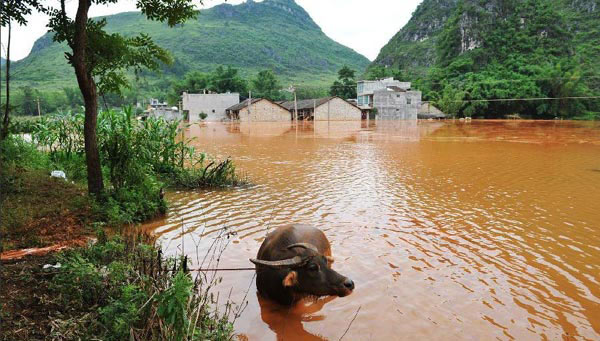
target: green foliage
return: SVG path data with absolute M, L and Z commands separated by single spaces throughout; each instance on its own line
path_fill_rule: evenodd
M 6 27 L 10 21 L 16 21 L 20 25 L 25 25 L 27 22 L 26 16 L 31 14 L 32 10 L 38 10 L 42 8 L 40 1 L 36 0 L 3 0 L 0 4 L 0 27 Z
M 171 89 L 167 97 L 169 103 L 173 105 L 177 104 L 179 102 L 181 94 L 184 92 L 193 93 L 201 93 L 204 91 L 209 89 L 209 85 L 211 80 L 209 75 L 198 71 L 193 71 L 188 73 L 186 73 L 182 81 L 173 81 L 171 85 Z
M 481 116 L 497 118 L 516 113 L 524 117 L 546 119 L 553 118 L 594 117 L 586 113 L 595 112 L 600 101 L 591 99 L 576 99 L 521 101 L 500 101 L 484 102 L 480 100 L 578 97 L 597 96 L 600 92 L 599 80 L 600 38 L 600 11 L 592 9 L 584 2 L 537 0 L 519 1 L 515 0 L 482 2 L 475 0 L 462 0 L 453 2 L 424 1 L 414 14 L 412 19 L 384 49 L 369 70 L 368 77 L 390 75 L 382 65 L 390 65 L 390 69 L 403 70 L 404 76 L 413 82 L 413 87 L 423 91 L 424 99 L 431 100 L 452 116 Z
M 297 99 L 299 100 L 304 99 L 309 99 L 320 98 L 325 97 L 329 95 L 329 92 L 327 88 L 323 87 L 300 86 L 296 88 Z M 293 95 L 290 99 L 288 100 L 293 100 Z
M 132 87 L 139 89 L 147 97 L 168 91 L 173 80 L 181 80 L 189 71 L 211 72 L 219 65 L 229 65 L 240 70 L 242 77 L 248 78 L 265 69 L 273 70 L 284 84 L 304 82 L 310 85 L 329 86 L 336 77 L 336 73 L 344 64 L 362 72 L 370 62 L 365 57 L 327 37 L 302 8 L 294 3 L 286 3 L 293 13 L 283 10 L 272 0 L 264 2 L 245 3 L 234 6 L 227 4 L 219 5 L 209 9 L 201 10 L 197 20 L 189 20 L 183 25 L 168 29 L 161 23 L 147 20 L 142 13 L 129 12 L 105 17 L 107 23 L 104 30 L 108 33 L 118 33 L 125 37 L 134 37 L 142 33 L 148 34 L 156 44 L 171 52 L 173 64 L 159 66 L 163 73 L 150 70 L 143 70 L 137 74 L 130 72 L 126 74 Z M 76 87 L 76 79 L 64 56 L 69 49 L 67 43 L 53 43 L 51 32 L 36 41 L 29 57 L 13 64 L 15 86 L 29 85 L 43 91 L 65 87 Z M 257 23 L 269 23 L 269 25 L 257 25 Z
M 35 145 L 25 141 L 22 137 L 9 134 L 5 140 L 0 141 L 0 165 L 5 169 L 12 167 L 26 167 L 32 169 L 47 169 L 51 162 L 46 154 L 39 151 Z
M 135 119 L 132 108 L 128 107 L 121 111 L 104 111 L 99 114 L 97 131 L 99 148 L 105 176 L 109 181 L 109 191 L 95 210 L 112 224 L 132 223 L 144 221 L 166 211 L 166 204 L 160 193 L 166 183 L 177 186 L 189 188 L 220 187 L 235 185 L 242 182 L 235 173 L 235 168 L 230 159 L 221 162 L 207 159 L 205 154 L 198 153 L 190 145 L 191 139 L 180 139 L 181 131 L 186 127 L 177 121 L 169 121 L 159 118 L 149 118 L 143 122 Z M 83 114 L 64 113 L 40 118 L 35 122 L 32 136 L 35 143 L 42 149 L 47 151 L 51 163 L 59 169 L 65 170 L 70 178 L 76 180 L 85 179 L 83 126 L 84 122 Z
M 205 166 L 201 163 L 194 167 L 177 170 L 173 175 L 172 181 L 175 186 L 185 188 L 191 189 L 208 186 L 213 187 L 227 187 L 227 186 L 244 184 L 245 181 L 237 176 L 234 164 L 230 159 L 221 162 L 211 161 Z
M 13 134 L 27 134 L 33 132 L 36 124 L 39 119 L 38 117 L 18 116 L 13 116 L 11 120 L 9 128 L 9 132 Z
M 65 305 L 68 304 L 77 309 L 104 303 L 106 299 L 107 292 L 103 290 L 103 277 L 97 266 L 93 262 L 76 253 L 63 259 L 64 269 L 54 279 L 54 286 L 55 290 Z
M 84 248 L 74 250 L 58 255 L 56 261 L 62 264 L 60 271 L 52 280 L 51 290 L 61 303 L 61 316 L 85 315 L 93 317 L 88 319 L 79 319 L 76 327 L 79 339 L 126 340 L 130 338 L 149 340 L 228 340 L 233 336 L 233 332 L 228 313 L 220 314 L 208 310 L 210 282 L 205 289 L 188 274 L 181 271 L 173 274 L 167 270 L 178 263 L 174 258 L 164 259 L 155 247 L 135 242 L 125 242 L 120 236 L 109 239 L 101 235 L 97 243 Z M 71 323 L 60 323 L 54 324 L 59 334 L 70 334 Z
M 199 118 L 202 120 L 206 119 L 208 116 L 206 113 L 202 112 L 200 113 L 199 114 Z
M 346 66 L 338 71 L 338 79 L 333 84 L 330 89 L 330 95 L 340 97 L 344 99 L 351 99 L 357 97 L 356 86 L 355 71 Z
M 253 92 L 253 96 L 256 98 L 265 98 L 271 100 L 281 100 L 281 95 L 280 91 L 281 87 L 273 71 L 271 70 L 263 70 L 258 73 L 254 79 L 252 79 L 251 84 Z
M 99 309 L 100 321 L 110 332 L 107 336 L 109 340 L 121 340 L 128 339 L 130 335 L 132 326 L 138 324 L 143 316 L 147 314 L 139 311 L 148 300 L 147 293 L 135 284 L 125 284 L 121 289 L 119 294 L 109 299 L 109 303 L 105 306 Z M 112 262 L 109 271 L 110 275 L 122 277 L 125 281 L 129 273 L 125 271 L 126 265 L 118 262 Z M 124 266 L 119 269 L 114 269 L 116 264 Z
M 210 90 L 219 93 L 234 92 L 242 94 L 246 93 L 248 88 L 247 86 L 247 82 L 238 75 L 238 70 L 230 66 L 224 67 L 220 65 L 214 71 L 211 75 Z
M 183 339 L 183 336 L 189 327 L 190 322 L 188 318 L 188 304 L 192 294 L 192 288 L 194 284 L 189 275 L 179 271 L 173 279 L 172 286 L 160 294 L 157 299 L 158 303 L 157 313 L 166 323 L 170 328 L 171 339 L 179 341 Z
M 173 63 L 170 55 L 156 44 L 147 34 L 141 33 L 137 36 L 127 37 L 117 33 L 108 33 L 105 29 L 107 23 L 105 18 L 95 21 L 91 20 L 87 22 L 86 64 L 89 71 L 96 81 L 97 86 L 100 93 L 120 93 L 121 89 L 129 86 L 126 75 L 126 71 L 131 68 L 139 72 L 143 67 L 158 71 L 159 62 L 168 64 Z M 75 21 L 67 17 L 61 10 L 50 11 L 51 17 L 49 27 L 54 34 L 52 39 L 57 42 L 66 42 L 74 49 L 76 28 Z M 72 53 L 65 54 L 70 65 L 75 67 L 75 59 Z M 146 1 L 160 3 L 162 0 Z M 185 3 L 184 0 L 178 3 Z

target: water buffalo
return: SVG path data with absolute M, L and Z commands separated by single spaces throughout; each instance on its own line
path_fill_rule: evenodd
M 320 296 L 335 295 L 341 297 L 349 295 L 354 288 L 354 282 L 348 278 L 331 269 L 333 261 L 330 245 L 324 233 L 318 229 L 311 226 L 298 224 L 279 228 L 267 236 L 260 248 L 256 259 L 249 260 L 256 265 L 257 277 L 256 281 L 258 290 L 261 295 L 284 305 L 289 305 L 306 296 Z

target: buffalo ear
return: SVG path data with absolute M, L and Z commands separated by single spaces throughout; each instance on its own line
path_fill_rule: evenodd
M 328 266 L 331 266 L 334 262 L 335 261 L 333 257 L 331 256 L 325 256 L 325 257 L 327 261 Z
M 298 275 L 296 271 L 292 271 L 288 273 L 282 282 L 282 283 L 284 287 L 290 287 L 294 286 L 298 284 Z

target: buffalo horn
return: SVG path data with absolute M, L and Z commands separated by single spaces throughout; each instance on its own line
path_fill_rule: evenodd
M 273 268 L 282 268 L 295 266 L 299 265 L 303 263 L 303 259 L 299 256 L 296 256 L 292 258 L 276 261 L 270 261 L 255 259 L 250 259 L 251 262 L 257 265 L 261 265 Z
M 312 250 L 316 253 L 320 253 L 319 252 L 315 246 L 311 244 L 307 243 L 297 243 L 290 245 L 286 248 L 291 249 L 295 247 L 300 247 L 306 249 Z

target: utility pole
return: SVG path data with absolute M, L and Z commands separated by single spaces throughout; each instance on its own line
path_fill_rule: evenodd
M 251 119 L 251 108 L 252 98 L 252 94 L 250 90 L 249 93 L 249 97 L 247 110 L 248 112 L 248 120 L 250 123 Z
M 295 87 L 294 89 L 294 101 L 295 115 L 295 119 L 296 123 L 298 123 L 298 119 L 297 102 L 297 97 Z
M 36 101 L 37 103 L 38 116 L 40 117 L 41 116 L 40 101 L 39 96 Z
M 180 118 L 184 119 L 183 114 L 182 105 L 182 101 L 180 101 L 182 100 L 178 101 L 178 106 L 179 112 L 178 114 L 182 117 Z
M 313 122 L 315 121 L 316 115 L 316 99 L 314 99 L 313 102 Z

